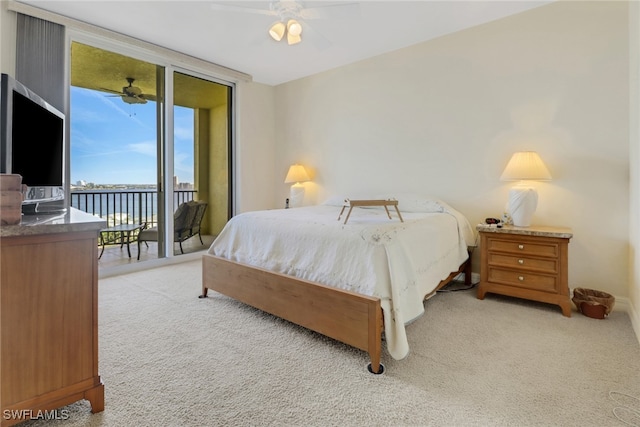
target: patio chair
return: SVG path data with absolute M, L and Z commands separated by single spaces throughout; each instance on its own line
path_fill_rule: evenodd
M 204 245 L 201 235 L 201 223 L 204 217 L 205 212 L 208 205 L 207 202 L 201 201 L 191 201 L 187 203 L 196 208 L 195 216 L 194 216 L 191 228 L 191 236 L 195 236 L 197 234 L 199 238 L 202 245 Z
M 174 242 L 179 243 L 181 253 L 184 253 L 182 245 L 182 242 L 198 234 L 202 245 L 203 243 L 201 235 L 201 223 L 208 203 L 201 201 L 191 201 L 180 204 L 174 214 Z M 141 242 L 158 241 L 158 227 L 143 229 L 138 235 L 138 261 L 140 258 Z

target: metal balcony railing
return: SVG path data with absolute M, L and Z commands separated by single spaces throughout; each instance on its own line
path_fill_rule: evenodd
M 158 221 L 157 216 L 158 206 L 156 190 L 72 190 L 70 206 L 80 210 L 101 217 L 107 221 L 107 228 L 122 224 L 140 224 L 147 223 L 148 228 L 157 226 Z M 174 212 L 181 203 L 193 200 L 197 190 L 174 190 Z

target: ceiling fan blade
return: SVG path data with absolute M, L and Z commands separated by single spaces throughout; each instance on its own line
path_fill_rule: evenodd
M 335 3 L 333 4 L 322 5 L 314 7 L 302 9 L 300 13 L 301 18 L 306 19 L 320 19 L 343 18 L 348 18 L 352 19 L 360 17 L 360 3 Z
M 272 16 L 276 16 L 277 13 L 271 10 L 267 9 L 260 9 L 241 6 L 219 3 L 211 3 L 210 5 L 211 9 L 221 11 L 225 11 L 245 13 L 251 13 Z
M 304 22 L 303 27 L 306 30 L 302 32 L 302 37 L 303 41 L 307 40 L 313 44 L 319 51 L 324 50 L 328 48 L 332 45 L 331 41 L 318 31 L 313 28 L 308 22 Z
M 154 102 L 157 101 L 157 97 L 154 95 L 145 94 L 141 94 L 140 97 L 145 100 L 154 101 Z
M 122 95 L 122 93 L 123 92 L 110 89 L 104 88 L 97 88 L 97 90 L 98 90 L 115 94 Z

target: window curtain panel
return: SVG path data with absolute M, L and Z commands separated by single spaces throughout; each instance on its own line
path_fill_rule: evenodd
M 15 78 L 62 112 L 65 111 L 65 80 L 64 76 L 65 64 L 65 27 L 61 25 L 19 13 L 17 14 L 16 73 Z

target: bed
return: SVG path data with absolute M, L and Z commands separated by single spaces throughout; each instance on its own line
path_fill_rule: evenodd
M 368 352 L 371 362 L 367 368 L 373 373 L 382 373 L 381 356 L 383 332 L 388 352 L 395 359 L 405 358 L 410 350 L 404 326 L 424 313 L 424 299 L 433 295 L 461 272 L 465 272 L 465 281 L 470 282 L 469 247 L 473 245 L 474 232 L 464 216 L 443 201 L 417 196 L 397 198 L 404 222 L 389 217 L 382 207 L 356 208 L 347 225 L 337 220 L 344 198 L 333 198 L 321 205 L 298 208 L 248 212 L 237 215 L 229 221 L 203 257 L 203 279 L 202 298 L 207 297 L 209 289 L 352 346 Z

